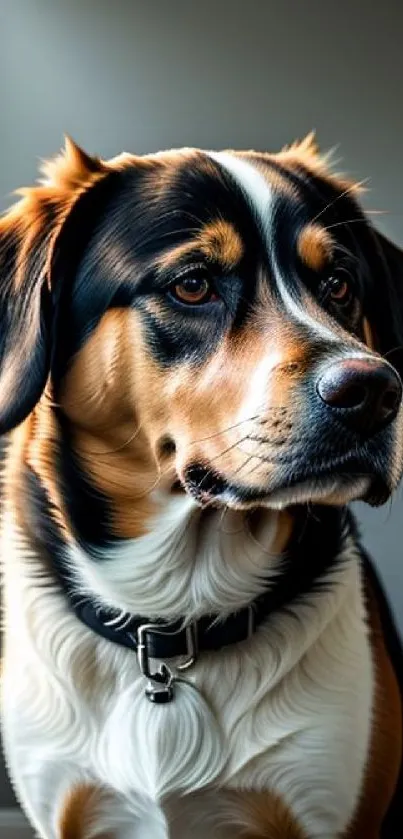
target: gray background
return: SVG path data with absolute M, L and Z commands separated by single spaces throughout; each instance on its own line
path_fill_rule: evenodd
M 273 150 L 314 128 L 324 149 L 337 144 L 346 171 L 358 178 L 370 177 L 370 191 L 365 200 L 367 207 L 389 211 L 379 218 L 379 226 L 403 246 L 403 139 L 403 4 L 389 0 L 374 4 L 352 0 L 287 0 L 267 1 L 185 0 L 108 0 L 0 0 L 0 200 L 4 208 L 13 189 L 34 180 L 38 159 L 51 155 L 61 146 L 63 132 L 67 131 L 90 152 L 108 156 L 123 150 L 141 153 L 179 145 L 193 145 L 210 148 L 241 147 Z M 391 596 L 399 624 L 403 630 L 402 495 L 400 490 L 391 504 L 377 512 L 359 508 L 365 539 L 376 559 Z M 0 807 L 12 803 L 10 788 L 0 777 Z

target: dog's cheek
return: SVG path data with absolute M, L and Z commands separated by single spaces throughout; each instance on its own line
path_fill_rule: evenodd
M 131 366 L 128 348 L 128 312 L 124 308 L 108 311 L 73 359 L 61 387 L 60 394 L 60 401 L 63 411 L 72 423 L 78 426 L 98 433 L 126 422 L 133 422 L 130 381 L 131 377 Z
M 146 532 L 150 517 L 156 511 L 150 495 L 159 482 L 159 470 L 150 444 L 147 411 L 152 400 L 150 381 L 143 361 L 141 329 L 136 314 L 129 309 L 116 309 L 107 312 L 85 344 L 75 357 L 64 381 L 60 399 L 63 411 L 70 421 L 69 444 L 73 447 L 82 471 L 96 491 L 100 493 L 108 505 L 112 534 L 121 538 L 134 538 Z

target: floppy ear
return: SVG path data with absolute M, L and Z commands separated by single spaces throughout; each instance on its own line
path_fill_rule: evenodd
M 51 301 L 45 272 L 48 234 L 45 223 L 26 231 L 23 221 L 15 211 L 0 221 L 0 434 L 5 433 L 20 423 L 32 409 L 38 400 L 45 386 L 49 366 Z
M 4 434 L 22 422 L 38 401 L 46 385 L 50 365 L 53 308 L 53 289 L 49 268 L 56 242 L 73 207 L 94 182 L 108 171 L 106 166 L 96 159 L 90 158 L 67 138 L 64 153 L 44 167 L 45 180 L 38 186 L 20 191 L 22 198 L 0 221 L 0 434 Z
M 403 251 L 381 233 L 373 230 L 376 248 L 375 265 L 371 265 L 371 272 L 374 276 L 374 289 L 370 317 L 376 335 L 377 349 L 396 367 L 403 379 Z

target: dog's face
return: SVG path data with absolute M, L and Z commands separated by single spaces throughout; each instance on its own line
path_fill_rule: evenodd
M 6 430 L 32 412 L 50 374 L 52 393 L 81 453 L 87 452 L 86 467 L 97 488 L 107 496 L 132 487 L 181 487 L 202 503 L 276 507 L 311 501 L 338 504 L 360 497 L 376 505 L 386 500 L 400 479 L 403 463 L 400 361 L 403 260 L 401 253 L 375 232 L 356 202 L 357 187 L 329 175 L 310 138 L 276 155 L 245 153 L 208 153 L 186 150 L 141 158 L 123 157 L 104 165 L 70 147 L 66 158 L 51 170 L 50 183 L 29 193 L 2 224 L 9 299 L 3 305 L 2 419 Z M 108 478 L 95 452 L 119 450 L 129 458 L 121 474 Z

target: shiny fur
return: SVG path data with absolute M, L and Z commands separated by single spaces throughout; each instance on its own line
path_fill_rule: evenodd
M 64 154 L 46 167 L 44 183 L 27 191 L 0 223 L 2 288 L 1 302 L 0 427 L 11 434 L 5 469 L 1 547 L 4 570 L 5 642 L 2 699 L 4 740 L 9 768 L 20 801 L 43 839 L 205 839 L 209 837 L 363 839 L 364 817 L 378 839 L 397 784 L 401 759 L 401 704 L 392 665 L 389 692 L 379 696 L 377 669 L 390 650 L 376 645 L 364 594 L 366 579 L 359 542 L 345 505 L 354 498 L 382 504 L 398 484 L 403 464 L 403 409 L 376 434 L 360 437 L 324 408 L 316 396 L 315 382 L 328 365 L 342 358 L 378 359 L 402 372 L 402 256 L 375 230 L 356 204 L 357 186 L 331 174 L 310 137 L 277 155 L 183 150 L 138 158 L 127 154 L 108 162 L 89 157 L 69 141 Z M 293 561 L 297 593 L 246 642 L 201 657 L 177 685 L 177 698 L 168 707 L 149 704 L 136 657 L 85 628 L 71 611 L 59 578 L 67 572 L 72 590 L 114 610 L 117 624 L 131 614 L 189 622 L 208 613 L 222 618 L 247 605 L 268 586 L 275 587 Z M 338 538 L 308 548 L 317 552 L 313 585 L 304 586 L 305 528 L 291 551 L 300 506 L 309 520 L 311 503 L 313 520 L 334 522 Z M 213 296 L 201 307 L 186 307 L 173 294 L 190 268 L 215 283 Z M 355 295 L 348 313 L 322 297 L 321 288 L 340 267 L 353 275 Z M 379 792 L 365 798 L 369 774 Z

